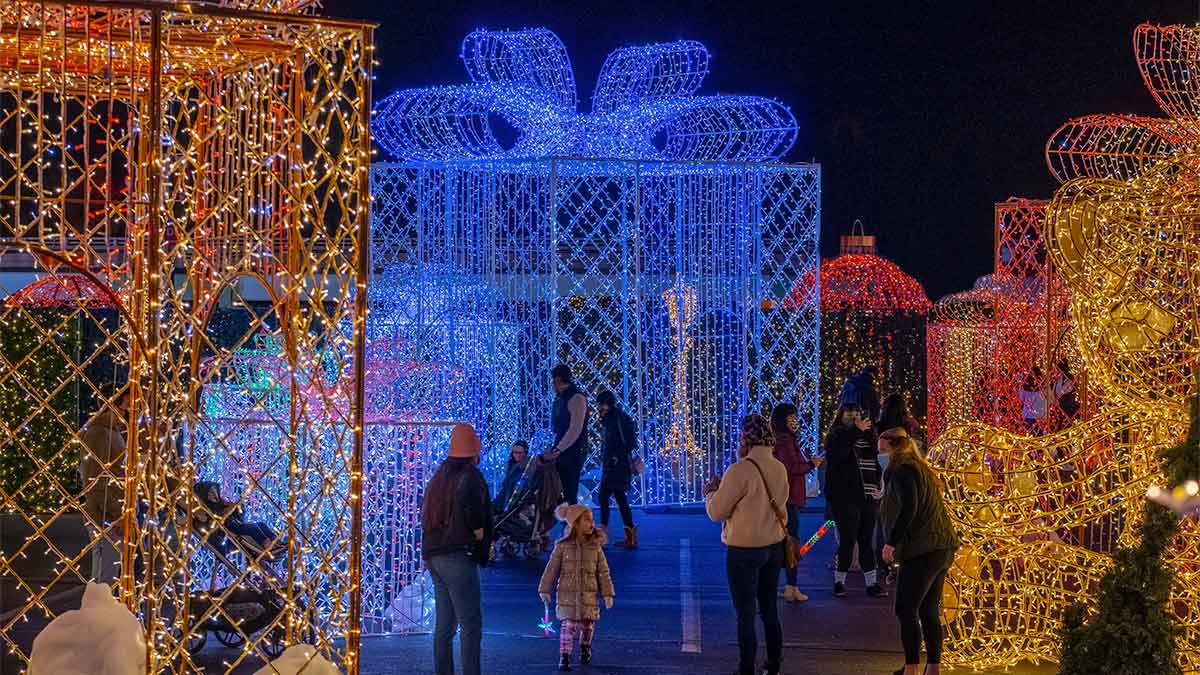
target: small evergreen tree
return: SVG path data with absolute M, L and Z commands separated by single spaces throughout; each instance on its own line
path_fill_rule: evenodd
M 1181 631 L 1170 608 L 1170 593 L 1174 575 L 1161 558 L 1179 528 L 1177 515 L 1166 508 L 1146 500 L 1139 530 L 1140 542 L 1135 548 L 1121 548 L 1115 553 L 1112 567 L 1101 580 L 1096 612 L 1089 615 L 1085 605 L 1078 603 L 1067 609 L 1063 619 L 1060 675 L 1181 675 L 1176 658 L 1176 641 Z M 1200 474 L 1200 400 L 1200 395 L 1192 401 L 1189 435 L 1183 443 L 1160 452 L 1168 487 L 1172 487 Z

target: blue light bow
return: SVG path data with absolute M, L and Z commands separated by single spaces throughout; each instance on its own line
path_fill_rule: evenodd
M 377 104 L 371 130 L 383 149 L 403 160 L 440 161 L 463 159 L 524 159 L 553 156 L 658 160 L 776 161 L 795 143 L 797 123 L 789 108 L 774 100 L 751 96 L 695 96 L 708 70 L 708 52 L 702 44 L 689 40 L 617 49 L 608 55 L 595 88 L 592 113 L 578 113 L 573 71 L 565 47 L 556 34 L 544 28 L 521 31 L 476 30 L 464 38 L 461 57 L 473 84 L 399 90 Z M 515 140 L 497 137 L 502 123 L 514 129 Z

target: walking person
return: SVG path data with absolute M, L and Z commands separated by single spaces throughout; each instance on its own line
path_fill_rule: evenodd
M 1063 358 L 1056 363 L 1056 369 L 1052 392 L 1065 418 L 1065 425 L 1070 425 L 1075 419 L 1080 409 L 1074 374 L 1070 371 L 1070 365 L 1067 359 Z
M 632 419 L 618 405 L 613 392 L 603 391 L 596 398 L 597 415 L 601 422 L 603 443 L 602 456 L 602 470 L 599 493 L 601 528 L 607 531 L 610 515 L 610 499 L 615 498 L 623 522 L 625 539 L 617 544 L 631 551 L 638 546 L 637 531 L 627 497 L 633 474 L 633 463 L 632 454 L 636 446 L 637 434 Z
M 586 428 L 589 409 L 586 395 L 575 386 L 571 369 L 566 364 L 558 364 L 551 370 L 552 382 L 556 395 L 552 410 L 552 427 L 555 438 L 552 448 L 546 453 L 545 458 L 556 462 L 556 467 L 561 479 L 565 501 L 569 504 L 577 504 L 581 472 L 589 451 Z
M 475 430 L 470 424 L 457 424 L 452 429 L 448 458 L 440 465 L 427 486 L 421 509 L 422 537 L 422 555 L 435 587 L 434 661 L 436 675 L 454 675 L 452 643 L 455 632 L 460 632 L 460 655 L 463 675 L 481 675 L 482 612 L 479 568 L 488 562 L 491 540 L 491 506 L 487 483 L 478 468 L 481 443 Z
M 570 662 L 576 635 L 580 643 L 580 662 L 586 666 L 592 659 L 592 646 L 600 611 L 597 598 L 602 596 L 606 609 L 612 609 L 615 593 L 609 567 L 603 548 L 606 541 L 606 532 L 595 527 L 591 510 L 584 505 L 560 505 L 556 511 L 556 517 L 565 524 L 565 535 L 557 542 L 539 583 L 539 595 L 545 606 L 549 605 L 551 588 L 557 581 L 556 596 L 556 616 L 562 622 L 560 628 L 560 671 L 571 671 Z
M 822 458 L 810 458 L 799 446 L 796 435 L 799 425 L 796 405 L 789 403 L 781 403 L 775 407 L 772 413 L 771 425 L 774 436 L 774 457 L 782 463 L 787 470 L 789 487 L 789 493 L 786 506 L 788 533 L 799 539 L 800 517 L 807 500 L 806 487 L 806 476 L 822 463 Z M 798 590 L 798 567 L 785 568 L 785 587 L 782 597 L 789 602 L 802 602 L 808 600 L 808 596 Z
M 943 635 L 940 619 L 944 583 L 960 543 L 943 502 L 943 485 L 934 470 L 919 453 L 915 444 L 903 428 L 884 430 L 878 441 L 879 458 L 885 466 L 884 478 L 886 487 L 881 513 L 887 535 L 882 554 L 885 560 L 901 564 L 896 589 L 895 611 L 900 625 L 906 665 L 894 675 L 917 675 L 923 641 L 927 657 L 925 675 L 939 675 Z
M 867 594 L 873 597 L 887 597 L 887 593 L 878 582 L 873 541 L 875 521 L 878 513 L 878 502 L 882 493 L 881 470 L 877 457 L 876 438 L 870 421 L 864 417 L 860 408 L 855 405 L 843 405 L 826 436 L 824 445 L 827 465 L 827 498 L 838 532 L 838 547 L 834 589 L 834 597 L 845 597 L 847 593 L 845 582 L 853 560 L 856 544 L 858 548 L 858 562 L 864 574 Z
M 127 421 L 129 413 L 129 390 L 127 386 L 122 388 L 106 387 L 102 394 L 107 401 L 85 425 L 80 436 L 81 445 L 78 469 L 83 492 L 85 522 L 94 542 L 91 557 L 91 581 L 113 584 L 118 578 L 121 559 L 119 544 L 123 543 L 122 526 L 125 491 L 125 464 L 127 452 Z
M 738 459 L 723 476 L 714 477 L 704 488 L 707 515 L 714 521 L 722 524 L 722 542 L 727 546 L 726 569 L 732 601 L 737 617 L 740 675 L 751 675 L 756 672 L 757 640 L 754 622 L 756 611 L 761 615 L 766 645 L 765 672 L 769 675 L 781 673 L 782 653 L 782 629 L 778 617 L 776 597 L 779 575 L 785 559 L 784 543 L 787 534 L 777 510 L 782 510 L 789 494 L 787 468 L 773 456 L 774 441 L 769 424 L 761 415 L 752 414 L 742 420 Z

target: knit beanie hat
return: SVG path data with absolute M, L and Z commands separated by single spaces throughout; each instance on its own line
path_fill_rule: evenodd
M 573 505 L 567 504 L 563 504 L 558 507 L 555 512 L 556 518 L 566 524 L 568 528 L 573 528 L 576 522 L 586 513 L 590 513 L 590 509 L 586 506 L 578 504 Z
M 746 447 L 763 446 L 774 446 L 774 436 L 769 423 L 763 416 L 756 414 L 750 414 L 744 418 L 741 425 L 741 429 L 745 437 Z
M 481 442 L 473 426 L 467 423 L 459 423 L 454 426 L 451 433 L 448 456 L 452 458 L 472 458 L 480 455 Z

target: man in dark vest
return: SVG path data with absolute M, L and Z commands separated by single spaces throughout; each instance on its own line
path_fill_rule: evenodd
M 588 454 L 587 426 L 589 409 L 586 395 L 575 386 L 570 368 L 563 364 L 558 364 L 551 371 L 553 385 L 557 395 L 553 405 L 551 422 L 555 438 L 554 445 L 546 455 L 546 459 L 554 460 L 562 482 L 565 501 L 570 504 L 576 504 L 578 500 L 579 482 L 583 466 Z

